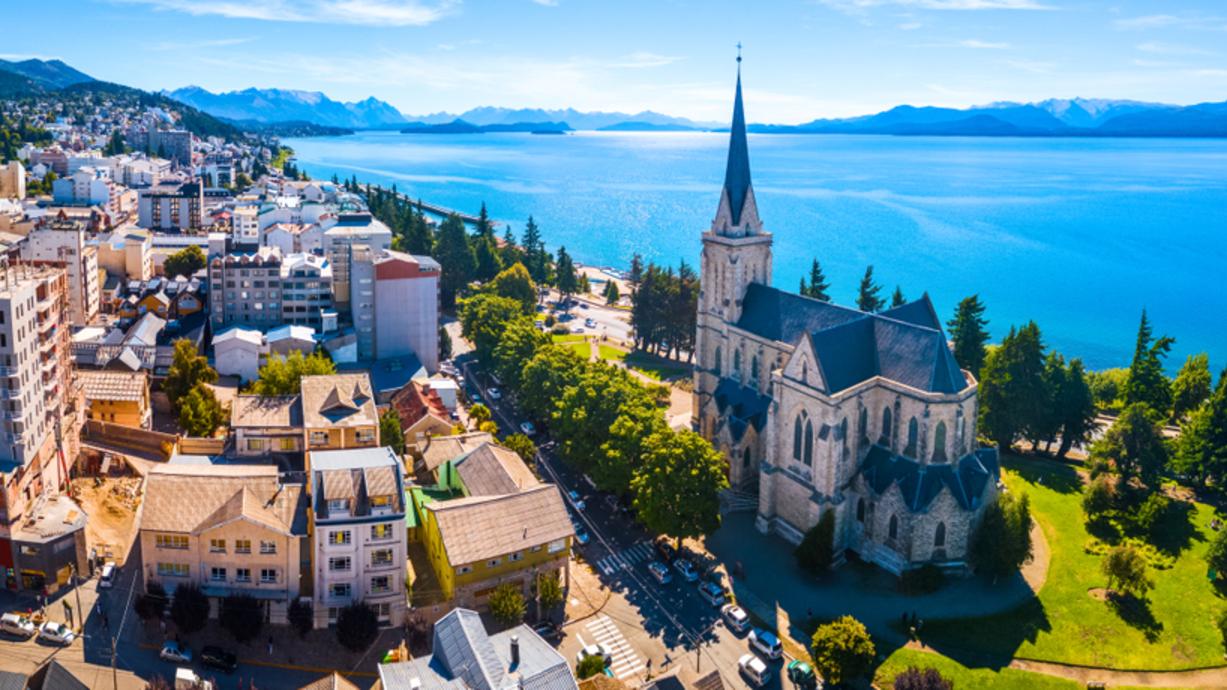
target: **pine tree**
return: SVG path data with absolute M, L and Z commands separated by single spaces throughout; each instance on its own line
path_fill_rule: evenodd
M 873 282 L 873 266 L 869 265 L 860 283 L 858 292 L 857 307 L 860 311 L 870 313 L 875 313 L 881 310 L 884 306 L 884 302 L 880 296 L 881 286 Z
M 978 295 L 973 295 L 963 299 L 957 307 L 955 316 L 947 323 L 953 343 L 953 353 L 958 364 L 978 378 L 984 362 L 986 352 L 985 348 L 989 335 L 985 327 L 988 322 L 983 316 L 986 308 L 979 300 Z
M 532 216 L 529 216 L 523 236 L 523 250 L 525 254 L 525 263 L 534 282 L 538 284 L 546 284 L 548 277 L 548 261 L 538 227 Z
M 445 306 L 454 306 L 458 293 L 473 280 L 476 267 L 476 262 L 466 234 L 462 220 L 453 213 L 441 225 L 436 243 L 434 255 L 441 266 L 442 274 L 440 281 L 440 295 Z
M 563 245 L 557 250 L 556 267 L 556 287 L 563 297 L 564 301 L 579 290 L 580 283 L 572 260 Z
M 829 288 L 826 278 L 818 260 L 814 258 L 811 266 L 808 289 L 801 294 L 825 302 L 830 302 L 831 299 L 828 292 Z
M 1044 390 L 1043 377 L 1045 356 L 1040 331 L 1033 321 L 1019 329 L 1012 328 L 1000 346 L 989 353 L 982 368 L 979 393 L 980 411 L 979 427 L 983 433 L 999 445 L 1003 451 L 1008 449 L 1016 439 L 1037 427 L 1048 400 Z
M 901 287 L 897 285 L 892 297 L 891 304 L 891 308 L 896 308 L 906 304 L 906 300 L 901 290 Z
M 1125 404 L 1143 403 L 1162 416 L 1167 417 L 1171 408 L 1172 398 L 1171 384 L 1163 372 L 1163 362 L 1175 339 L 1165 336 L 1155 339 L 1145 310 L 1143 310 L 1135 347 L 1135 353 L 1130 368 L 1125 390 Z
M 637 289 L 639 283 L 643 280 L 644 266 L 642 256 L 637 252 L 632 256 L 628 279 L 632 286 L 632 290 Z

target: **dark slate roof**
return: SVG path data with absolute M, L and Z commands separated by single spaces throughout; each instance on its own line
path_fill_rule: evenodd
M 963 509 L 972 510 L 978 507 L 977 502 L 987 484 L 998 477 L 997 452 L 995 448 L 981 448 L 954 463 L 944 463 L 923 465 L 912 459 L 892 454 L 885 447 L 874 444 L 862 463 L 859 473 L 874 492 L 879 495 L 886 493 L 892 485 L 897 484 L 909 510 L 916 512 L 924 511 L 945 486 Z
M 753 425 L 757 432 L 761 432 L 766 421 L 770 397 L 759 393 L 756 389 L 742 385 L 734 379 L 721 379 L 714 393 L 714 398 L 721 415 L 728 420 L 734 441 L 740 440 L 748 425 Z
M 29 678 L 27 675 L 13 672 L 0 671 L 0 690 L 25 690 Z
M 81 681 L 57 661 L 53 659 L 45 668 L 40 690 L 89 690 L 88 686 Z
M 880 314 L 869 314 L 757 284 L 751 284 L 747 290 L 737 327 L 767 339 L 795 344 L 805 335 L 810 335 L 828 391 L 834 393 L 878 375 L 923 391 L 949 393 L 961 391 L 967 384 L 949 349 L 928 295 L 914 302 Z
M 729 199 L 733 225 L 739 225 L 741 214 L 751 183 L 745 118 L 743 109 L 740 70 L 738 71 L 735 100 L 731 128 L 729 150 L 724 187 Z
M 441 661 L 452 677 L 463 679 L 467 686 L 476 690 L 497 690 L 503 686 L 504 673 L 503 664 L 488 639 L 486 632 L 478 614 L 468 609 L 455 609 L 435 623 L 433 650 L 435 659 Z

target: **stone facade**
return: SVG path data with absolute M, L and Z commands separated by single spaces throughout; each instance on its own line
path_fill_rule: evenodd
M 696 347 L 695 402 L 699 431 L 729 457 L 730 484 L 741 491 L 758 493 L 758 527 L 797 543 L 828 509 L 835 511 L 837 552 L 851 551 L 895 573 L 926 563 L 963 567 L 970 533 L 983 509 L 996 498 L 998 474 L 996 450 L 976 447 L 976 380 L 956 365 L 929 297 L 879 314 L 868 314 L 770 288 L 772 236 L 763 229 L 750 180 L 740 83 L 738 79 L 726 180 L 712 228 L 704 234 Z

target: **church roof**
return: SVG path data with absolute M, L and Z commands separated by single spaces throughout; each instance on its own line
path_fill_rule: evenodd
M 728 196 L 733 225 L 739 225 L 741 221 L 741 213 L 751 185 L 751 181 L 745 119 L 743 108 L 740 72 L 739 67 L 737 80 L 735 100 L 730 135 L 730 142 L 724 189 Z
M 966 510 L 973 510 L 979 507 L 978 501 L 986 485 L 998 476 L 998 456 L 996 448 L 981 448 L 955 462 L 923 465 L 912 459 L 892 454 L 887 448 L 874 444 L 862 464 L 859 472 L 871 489 L 880 496 L 885 493 L 896 483 L 908 508 L 912 512 L 924 511 L 944 488 L 948 488 L 960 507 Z
M 759 393 L 756 389 L 741 385 L 735 379 L 721 379 L 714 393 L 714 398 L 720 412 L 728 421 L 733 440 L 738 442 L 749 425 L 753 425 L 756 431 L 761 432 L 766 421 L 768 408 L 771 401 L 770 397 Z
M 751 284 L 747 289 L 738 328 L 767 339 L 794 344 L 807 334 L 810 338 L 829 392 L 837 392 L 877 376 L 928 392 L 952 393 L 965 389 L 967 383 L 950 351 L 935 312 L 927 295 L 912 303 L 878 314 L 865 313 L 759 284 Z

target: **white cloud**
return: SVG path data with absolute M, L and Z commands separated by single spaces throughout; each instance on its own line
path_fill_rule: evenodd
M 1215 55 L 1213 52 L 1189 46 L 1172 44 L 1154 41 L 1150 41 L 1138 45 L 1137 49 L 1142 52 L 1161 55 Z
M 157 9 L 182 12 L 196 16 L 211 15 L 239 19 L 292 22 L 305 22 L 383 26 L 423 26 L 437 21 L 453 11 L 460 0 L 332 0 L 115 0 L 123 3 L 148 5 Z
M 555 7 L 559 5 L 559 0 L 531 0 L 536 4 L 542 6 L 551 7 Z
M 986 10 L 1043 10 L 1053 8 L 1036 0 L 816 0 L 821 4 L 846 12 L 862 11 L 869 8 L 889 5 L 913 7 L 921 9 L 963 11 Z
M 193 50 L 233 46 L 253 42 L 255 38 L 249 37 L 237 38 L 228 38 L 193 41 L 166 41 L 150 45 L 149 49 L 156 51 Z
M 1005 42 L 992 42 L 975 39 L 968 39 L 957 42 L 959 46 L 968 48 L 977 49 L 1005 50 L 1010 48 L 1010 44 Z
M 1145 30 L 1172 27 L 1218 31 L 1227 31 L 1227 20 L 1218 16 L 1209 16 L 1196 13 L 1188 13 L 1179 15 L 1163 14 L 1147 15 L 1114 20 L 1111 25 L 1118 30 Z
M 1113 26 L 1119 29 L 1144 29 L 1164 27 L 1180 23 L 1182 20 L 1178 17 L 1171 15 L 1150 15 L 1121 19 L 1113 20 Z

